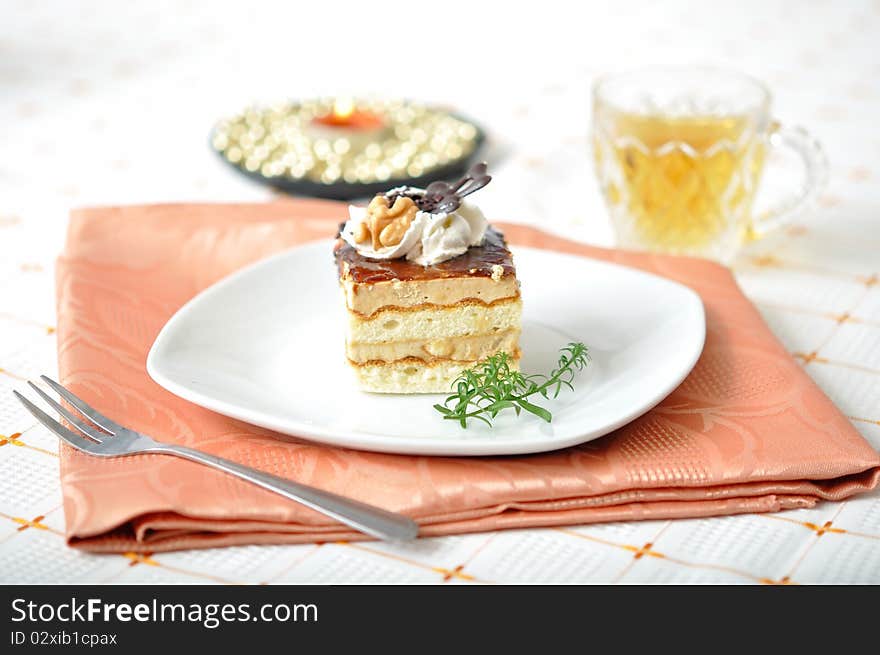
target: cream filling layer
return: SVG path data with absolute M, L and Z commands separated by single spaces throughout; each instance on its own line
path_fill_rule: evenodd
M 442 361 L 431 364 L 423 364 L 411 361 L 351 366 L 358 384 L 363 391 L 378 393 L 445 393 L 451 391 L 451 385 L 464 369 L 468 368 L 473 364 L 460 362 Z M 514 359 L 511 363 L 514 368 L 518 368 L 518 359 Z
M 472 363 L 502 351 L 512 354 L 518 353 L 519 329 L 513 329 L 466 337 L 444 338 L 430 340 L 402 341 L 387 343 L 365 343 L 351 342 L 346 345 L 347 356 L 352 362 L 360 364 L 371 362 L 393 362 L 407 358 L 415 358 L 428 362 L 439 360 L 447 360 Z
M 519 330 L 522 310 L 520 297 L 509 300 L 503 300 L 488 306 L 480 304 L 463 304 L 453 307 L 430 307 L 413 311 L 386 310 L 372 319 L 366 320 L 351 311 L 347 312 L 347 339 L 349 343 L 373 344 L 406 341 L 431 341 L 456 337 L 476 336 L 513 330 Z
M 403 281 L 395 280 L 366 284 L 356 284 L 352 280 L 343 278 L 341 284 L 345 297 L 346 305 L 349 310 L 368 317 L 384 308 L 409 307 L 424 305 L 449 306 L 467 299 L 479 300 L 488 305 L 501 299 L 516 297 L 519 293 L 519 285 L 514 275 L 507 276 L 443 278 L 424 280 Z

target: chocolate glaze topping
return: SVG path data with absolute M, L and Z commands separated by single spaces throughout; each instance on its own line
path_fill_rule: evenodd
M 348 277 L 357 284 L 367 284 L 395 280 L 406 281 L 461 277 L 491 277 L 493 273 L 492 267 L 498 265 L 502 266 L 504 276 L 513 275 L 515 271 L 511 254 L 507 247 L 502 233 L 490 226 L 487 230 L 482 245 L 469 248 L 465 253 L 449 260 L 429 266 L 422 266 L 402 258 L 382 260 L 368 258 L 361 255 L 350 245 L 341 238 L 337 240 L 334 250 L 340 277 L 343 277 L 346 263 L 348 268 Z

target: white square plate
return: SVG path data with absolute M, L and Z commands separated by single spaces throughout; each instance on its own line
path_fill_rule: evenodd
M 155 381 L 180 397 L 226 415 L 287 434 L 345 447 L 397 453 L 444 455 L 497 455 L 539 452 L 570 446 L 600 437 L 643 414 L 670 393 L 688 375 L 704 347 L 705 323 L 702 304 L 696 293 L 681 284 L 629 268 L 575 256 L 529 248 L 512 248 L 523 292 L 522 369 L 524 373 L 549 373 L 554 367 L 561 347 L 571 341 L 582 341 L 589 347 L 592 363 L 574 379 L 575 392 L 563 391 L 557 399 L 539 402 L 554 414 L 550 424 L 530 414 L 500 413 L 492 428 L 473 421 L 466 430 L 444 418 L 432 407 L 443 395 L 382 395 L 359 392 L 344 357 L 343 299 L 338 285 L 330 240 L 301 246 L 249 266 L 205 290 L 180 309 L 163 328 L 148 355 L 147 370 Z

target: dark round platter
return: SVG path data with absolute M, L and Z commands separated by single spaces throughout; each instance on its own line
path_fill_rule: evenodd
M 250 171 L 239 165 L 228 160 L 221 151 L 211 148 L 227 165 L 246 177 L 287 194 L 338 200 L 350 200 L 370 197 L 398 186 L 408 186 L 423 187 L 436 180 L 450 181 L 461 177 L 471 165 L 481 160 L 485 148 L 486 134 L 482 128 L 471 120 L 458 114 L 450 114 L 455 117 L 470 124 L 475 128 L 474 147 L 470 153 L 443 165 L 432 168 L 425 174 L 415 177 L 393 177 L 383 181 L 364 183 L 351 183 L 341 180 L 331 183 L 323 183 L 303 178 L 298 179 L 282 176 L 267 176 L 258 171 Z M 209 144 L 213 141 L 215 133 L 214 129 L 209 136 Z

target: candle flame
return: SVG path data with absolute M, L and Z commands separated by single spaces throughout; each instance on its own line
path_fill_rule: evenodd
M 342 119 L 349 118 L 354 112 L 354 102 L 349 98 L 338 98 L 334 101 L 333 108 L 333 116 Z

